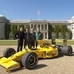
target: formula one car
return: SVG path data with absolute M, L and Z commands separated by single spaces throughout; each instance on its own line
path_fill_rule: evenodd
M 16 53 L 15 49 L 11 48 L 9 48 L 5 49 L 3 53 L 3 57 L 0 57 L 0 66 L 4 67 L 6 70 L 6 71 L 10 71 L 21 67 L 21 65 L 28 69 L 32 69 L 36 67 L 38 63 L 38 58 L 51 58 L 61 55 L 61 54 L 70 55 L 72 54 L 72 47 L 67 45 L 65 46 L 58 45 L 54 45 L 50 44 L 48 40 L 42 40 L 38 41 L 39 44 L 37 48 L 33 48 L 31 49 L 27 47 L 25 49 L 21 49 L 23 50 Z

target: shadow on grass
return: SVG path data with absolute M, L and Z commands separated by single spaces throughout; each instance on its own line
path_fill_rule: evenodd
M 74 56 L 74 51 L 71 56 L 69 57 Z
M 10 73 L 15 72 L 21 71 L 25 69 L 26 68 L 23 67 L 10 71 Z
M 47 66 L 48 65 L 43 64 L 39 64 L 33 69 L 28 69 L 31 70 L 35 70 L 43 68 Z M 26 68 L 24 67 L 22 67 L 11 71 L 10 73 L 16 72 L 24 70 L 26 70 Z
M 48 65 L 42 64 L 38 64 L 36 68 L 32 69 L 35 70 L 40 69 L 46 67 Z

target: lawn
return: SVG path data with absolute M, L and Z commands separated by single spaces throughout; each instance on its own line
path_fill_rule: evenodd
M 0 45 L 17 45 L 17 40 L 0 40 Z M 68 40 L 68 44 L 73 45 L 74 45 L 74 40 Z M 62 45 L 62 40 L 56 40 L 56 44 L 60 45 L 61 43 Z M 50 40 L 49 39 L 49 41 L 50 41 Z
M 67 40 L 67 44 L 74 45 L 74 40 Z M 56 40 L 56 44 L 62 44 L 63 40 L 59 39 L 61 40 Z
M 17 41 L 15 40 L 0 40 L 0 45 L 16 45 L 17 43 Z

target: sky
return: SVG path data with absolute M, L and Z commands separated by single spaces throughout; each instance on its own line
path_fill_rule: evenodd
M 71 19 L 72 16 L 74 16 L 74 0 L 0 0 L 0 15 L 4 15 L 5 17 L 9 19 L 20 20 L 28 20 L 32 19 L 37 20 L 37 19 L 46 20 L 67 20 Z M 39 11 L 39 15 L 38 13 Z

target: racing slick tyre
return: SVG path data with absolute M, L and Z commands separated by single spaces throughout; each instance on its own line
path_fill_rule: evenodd
M 3 53 L 3 56 L 7 58 L 16 53 L 15 49 L 13 48 L 6 48 Z
M 66 55 L 71 56 L 73 51 L 72 47 L 70 46 L 63 46 L 61 49 L 64 55 Z
M 26 53 L 24 56 L 23 54 L 22 61 L 22 65 L 27 69 L 32 69 L 36 67 L 38 62 L 38 56 L 33 52 L 30 52 Z
M 63 56 L 63 53 L 61 49 L 62 49 L 62 46 L 61 45 L 57 45 L 58 51 L 58 55 L 59 57 Z
M 61 47 L 58 51 L 58 56 L 60 57 L 64 55 L 61 49 Z

